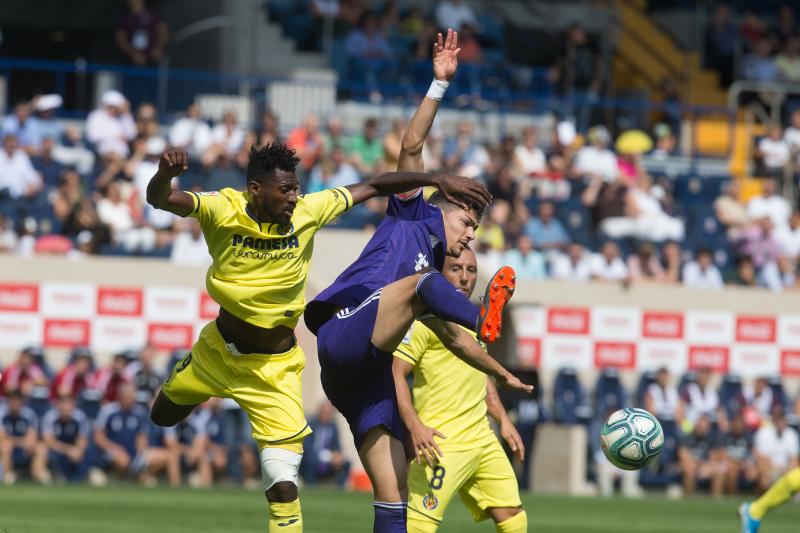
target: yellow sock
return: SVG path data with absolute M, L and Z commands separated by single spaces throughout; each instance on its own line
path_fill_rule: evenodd
M 269 533 L 302 533 L 303 528 L 302 523 L 302 516 L 299 498 L 291 502 L 285 503 L 269 502 Z
M 527 533 L 528 529 L 528 525 L 526 512 L 523 509 L 521 512 L 508 519 L 496 524 L 496 531 L 499 533 Z
M 795 468 L 780 478 L 758 499 L 751 504 L 749 510 L 750 515 L 757 520 L 761 520 L 768 511 L 785 503 L 796 493 L 800 490 L 800 468 Z

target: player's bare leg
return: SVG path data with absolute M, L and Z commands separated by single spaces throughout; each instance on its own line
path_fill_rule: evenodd
M 404 445 L 384 427 L 375 427 L 369 431 L 365 437 L 364 442 L 358 451 L 360 458 L 373 487 L 376 526 L 380 523 L 381 531 L 405 531 L 406 509 L 408 494 L 407 481 L 407 466 Z
M 161 390 L 160 390 L 151 408 L 150 415 L 151 421 L 155 424 L 162 427 L 172 427 L 187 418 L 192 411 L 198 405 L 182 405 L 176 404 L 167 398 Z

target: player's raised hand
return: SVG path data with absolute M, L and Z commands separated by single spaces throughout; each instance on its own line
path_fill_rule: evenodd
M 188 156 L 187 152 L 183 150 L 173 149 L 163 153 L 159 161 L 158 172 L 165 176 L 174 177 L 178 176 L 188 169 Z
M 433 63 L 434 77 L 438 80 L 449 82 L 454 76 L 456 72 L 458 64 L 458 55 L 461 49 L 458 46 L 458 33 L 449 28 L 444 39 L 441 33 L 437 33 L 437 40 L 433 45 Z
M 431 468 L 439 462 L 439 457 L 443 457 L 443 453 L 435 441 L 434 437 L 445 439 L 445 436 L 435 429 L 420 423 L 414 427 L 409 429 L 411 436 L 417 464 L 421 464 L 423 459 Z
M 469 208 L 459 197 L 470 199 L 482 209 L 483 209 L 493 200 L 491 195 L 484 185 L 472 179 L 460 176 L 446 175 L 442 175 L 437 178 L 437 186 L 447 200 L 463 208 Z
M 525 448 L 522 440 L 516 428 L 511 421 L 506 418 L 500 427 L 500 433 L 512 451 L 520 461 L 524 461 Z

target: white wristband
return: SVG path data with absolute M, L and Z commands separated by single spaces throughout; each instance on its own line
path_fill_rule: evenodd
M 429 98 L 439 101 L 441 101 L 446 91 L 449 86 L 449 82 L 436 79 L 434 79 L 431 84 L 429 89 L 426 95 Z

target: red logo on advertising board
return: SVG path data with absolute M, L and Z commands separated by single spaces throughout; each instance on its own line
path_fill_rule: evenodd
M 87 320 L 68 320 L 46 319 L 44 325 L 44 345 L 49 346 L 70 347 L 88 345 L 90 340 L 90 322 Z
M 519 363 L 524 366 L 539 367 L 541 359 L 541 340 L 533 338 L 518 338 L 517 343 L 517 355 Z
M 217 317 L 220 308 L 219 304 L 210 297 L 207 293 L 203 292 L 200 297 L 200 306 L 199 315 L 201 319 L 212 319 Z
M 679 339 L 683 337 L 684 331 L 684 319 L 682 313 L 662 312 L 645 312 L 643 317 L 642 328 L 642 335 L 648 338 Z
M 596 342 L 594 348 L 594 356 L 595 366 L 599 368 L 614 367 L 624 369 L 631 369 L 635 367 L 636 363 L 636 346 L 634 343 L 620 342 Z
M 738 316 L 736 320 L 736 340 L 739 342 L 748 342 L 771 343 L 775 342 L 776 338 L 776 318 L 767 316 Z
M 555 307 L 548 309 L 547 322 L 547 329 L 549 333 L 555 333 L 585 335 L 589 334 L 590 324 L 590 314 L 588 309 L 584 308 L 570 308 Z
M 729 348 L 721 346 L 689 346 L 689 368 L 693 370 L 704 368 L 709 368 L 715 372 L 727 372 L 729 361 Z
M 37 312 L 39 308 L 39 289 L 37 285 L 31 284 L 0 284 L 0 311 L 31 312 Z
M 192 345 L 193 335 L 193 329 L 192 325 L 180 324 L 148 324 L 148 342 L 158 349 L 168 349 L 185 348 Z
M 97 311 L 100 315 L 123 316 L 141 316 L 143 308 L 143 294 L 141 289 L 131 289 L 109 288 L 99 287 L 97 295 Z
M 800 375 L 800 350 L 785 350 L 781 352 L 780 371 L 782 375 L 787 375 L 796 376 Z

